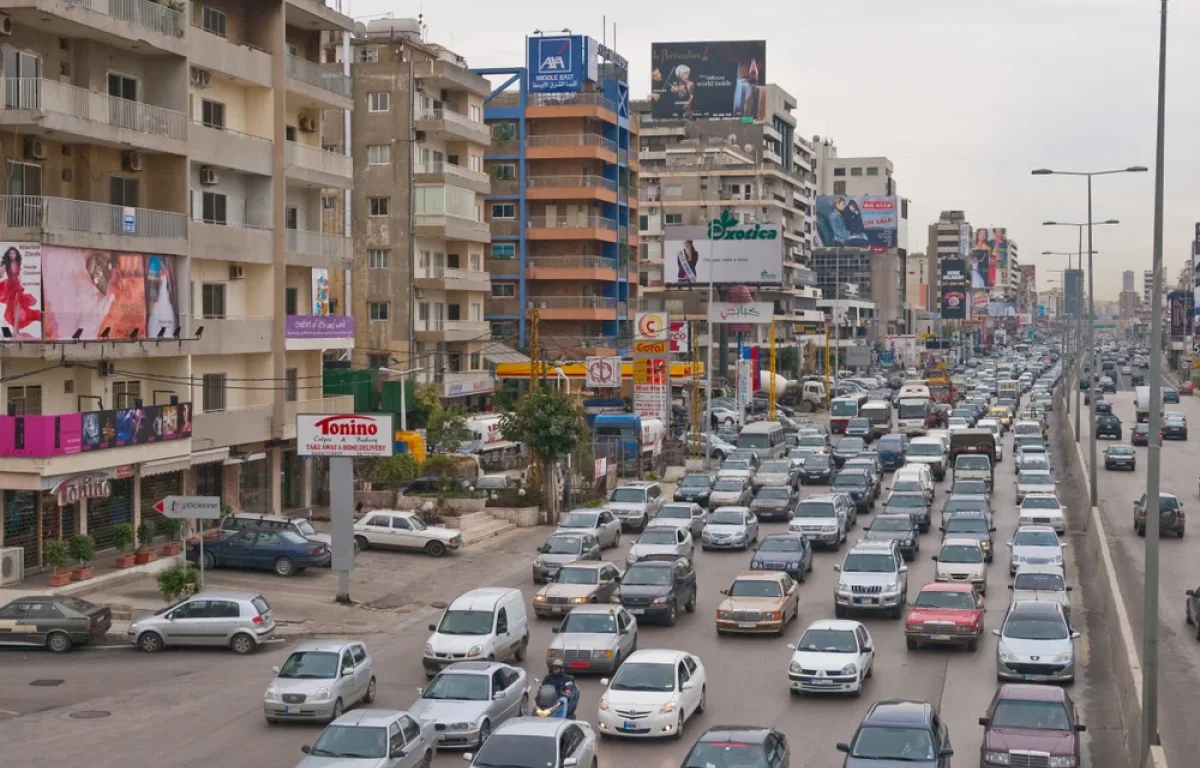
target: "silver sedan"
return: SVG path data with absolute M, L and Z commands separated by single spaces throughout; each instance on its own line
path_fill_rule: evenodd
M 675 527 L 689 530 L 694 540 L 698 539 L 707 521 L 707 512 L 697 504 L 685 502 L 665 504 L 659 514 L 649 524 L 649 528 Z
M 421 696 L 409 711 L 415 717 L 435 723 L 439 748 L 471 748 L 481 746 L 495 729 L 510 718 L 526 716 L 530 710 L 529 687 L 524 669 L 500 663 L 481 661 L 454 663 L 441 672 L 424 688 L 418 689 Z
M 602 547 L 615 547 L 619 544 L 621 533 L 621 523 L 611 511 L 605 508 L 595 509 L 582 508 L 571 511 L 561 519 L 554 533 L 587 533 L 596 537 Z
M 628 657 L 636 648 L 638 631 L 636 619 L 620 605 L 583 605 L 573 609 L 560 626 L 554 629 L 555 634 L 547 653 L 547 668 L 556 660 L 562 660 L 569 673 L 587 672 L 612 673 L 619 668 L 623 659 Z
M 694 553 L 694 542 L 689 531 L 681 527 L 676 528 L 651 528 L 642 533 L 631 547 L 626 559 L 629 565 L 644 559 L 665 559 L 674 560 L 680 557 L 692 558 Z

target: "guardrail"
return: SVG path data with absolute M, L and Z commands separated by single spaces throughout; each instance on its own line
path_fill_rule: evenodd
M 118 20 L 127 21 L 150 31 L 173 37 L 183 37 L 186 23 L 184 14 L 165 5 L 147 0 L 70 0 L 69 5 L 80 5 Z
M 11 196 L 0 196 L 0 205 L 4 217 L 0 223 L 11 228 L 30 228 L 86 232 L 134 237 L 186 240 L 188 232 L 187 214 L 51 197 L 15 195 Z
M 351 239 L 340 235 L 306 230 L 286 229 L 286 248 L 290 251 L 310 255 L 317 255 L 335 258 L 348 259 L 351 255 Z
M 617 147 L 616 142 L 598 134 L 581 132 L 573 134 L 556 134 L 532 135 L 527 137 L 527 143 L 529 147 L 560 147 L 583 146 L 599 146 L 610 151 L 616 151 Z
M 617 191 L 617 182 L 598 175 L 585 174 L 577 176 L 562 175 L 550 176 L 532 176 L 527 178 L 526 182 L 527 188 L 598 188 L 613 192 Z
M 43 78 L 4 78 L 4 110 L 27 110 L 57 113 L 149 134 L 187 141 L 188 116 L 184 113 L 118 97 Z

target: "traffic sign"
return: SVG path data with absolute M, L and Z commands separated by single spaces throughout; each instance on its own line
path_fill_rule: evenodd
M 167 496 L 152 507 L 168 518 L 181 518 L 219 520 L 221 513 L 221 501 L 219 497 L 207 496 Z

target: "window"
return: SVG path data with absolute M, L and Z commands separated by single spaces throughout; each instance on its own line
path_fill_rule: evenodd
M 470 306 L 470 322 L 482 322 L 482 305 L 473 302 Z
M 132 77 L 110 72 L 107 77 L 108 95 L 131 101 L 138 101 L 138 81 Z M 127 115 L 123 114 L 115 121 L 120 123 L 133 122 L 137 119 L 131 114 Z M 134 127 L 131 125 L 123 125 L 119 127 Z
M 834 188 L 834 194 L 846 194 L 846 181 L 836 181 L 833 186 Z
M 879 167 L 875 166 L 866 168 L 866 176 L 879 176 Z
M 137 401 L 141 399 L 141 382 L 134 380 L 129 380 L 113 382 L 112 388 L 117 410 L 134 408 Z
M 494 243 L 490 246 L 491 250 L 491 258 L 499 260 L 510 260 L 515 258 L 516 243 Z
M 448 307 L 447 319 L 451 321 L 457 321 L 461 320 L 461 309 L 459 304 L 449 304 Z
M 460 255 L 455 253 L 446 254 L 446 266 L 451 269 L 461 269 Z
M 389 215 L 390 211 L 390 197 L 373 197 L 369 199 L 369 215 L 372 217 L 384 217 Z
M 492 179 L 503 181 L 516 179 L 516 171 L 515 164 L 505 163 L 493 166 L 492 171 Z
M 7 404 L 15 409 L 15 415 L 21 416 L 34 415 L 42 415 L 42 390 L 40 385 L 27 385 L 25 386 L 8 386 L 7 391 Z
M 220 193 L 207 191 L 202 193 L 202 218 L 203 222 L 224 225 L 227 223 L 227 195 Z
M 476 122 L 482 122 L 481 117 L 481 110 L 479 106 L 473 104 L 469 106 L 469 120 Z
M 207 99 L 201 99 L 201 106 L 202 110 L 201 120 L 202 124 L 208 127 L 220 129 L 224 129 L 226 125 L 225 120 L 225 104 Z
M 140 186 L 138 180 L 114 175 L 110 179 L 110 204 L 125 207 L 139 207 L 139 190 Z
M 479 272 L 482 271 L 482 255 L 478 253 L 471 253 L 469 256 L 469 271 Z
M 482 370 L 482 356 L 480 352 L 475 352 L 470 354 L 469 359 L 470 370 Z
M 390 249 L 368 249 L 369 264 L 369 268 L 374 269 L 386 269 L 389 267 L 390 253 Z
M 337 200 L 336 196 L 331 195 L 322 196 L 322 206 L 323 210 L 331 211 L 335 209 Z
M 202 407 L 205 412 L 220 411 L 224 410 L 226 406 L 226 373 L 204 374 L 202 382 Z
M 294 206 L 285 206 L 285 228 L 289 230 L 298 230 L 298 208 Z
M 207 319 L 220 319 L 226 316 L 226 285 L 222 283 L 202 283 L 202 316 Z
M 378 46 L 362 46 L 357 49 L 357 61 L 360 63 L 377 63 L 379 60 L 379 50 Z
M 499 282 L 492 284 L 492 296 L 496 298 L 500 298 L 515 297 L 515 284 L 510 282 Z
M 863 176 L 863 167 L 852 167 L 850 175 L 853 177 L 859 177 Z
M 418 306 L 418 318 L 420 322 L 427 322 L 429 318 L 429 302 L 421 302 Z
M 662 187 L 664 197 L 665 196 L 671 196 L 678 197 L 683 194 L 683 187 L 679 184 L 667 184 Z
M 285 315 L 295 315 L 299 314 L 298 309 L 298 289 L 295 287 L 289 287 L 285 289 Z
M 481 173 L 483 169 L 483 159 L 481 155 L 469 155 L 469 169 L 474 172 Z
M 380 368 L 387 367 L 389 364 L 389 355 L 385 354 L 368 354 L 368 369 L 377 371 Z
M 386 144 L 379 145 L 368 145 L 368 165 L 386 165 L 390 164 L 390 145 Z
M 372 92 L 368 94 L 368 111 L 377 113 L 390 111 L 390 92 Z
M 298 368 L 288 368 L 285 372 L 285 400 L 288 402 L 296 402 L 298 398 Z
M 390 303 L 386 302 L 368 302 L 367 306 L 370 321 L 387 321 L 389 318 Z
M 296 125 L 285 125 L 285 140 L 289 142 L 296 142 L 298 137 Z
M 515 206 L 510 203 L 494 203 L 492 206 L 492 219 L 510 219 L 515 218 Z
M 447 353 L 447 371 L 453 373 L 458 373 L 463 371 L 462 362 L 462 354 L 457 352 Z
M 226 14 L 213 8 L 206 6 L 201 6 L 201 25 L 204 30 L 222 37 L 226 37 L 227 19 Z
M 668 225 L 681 225 L 683 222 L 683 217 L 682 213 L 667 213 L 665 216 L 665 223 Z
M 492 124 L 492 139 L 502 141 L 511 140 L 516 137 L 516 124 L 512 122 L 499 122 Z
M 834 177 L 842 177 L 846 176 L 846 169 L 843 167 L 835 167 L 833 170 Z

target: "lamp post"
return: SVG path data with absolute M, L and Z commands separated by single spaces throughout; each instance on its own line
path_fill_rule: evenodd
M 1076 396 L 1075 413 L 1075 430 L 1076 442 L 1079 438 L 1079 389 L 1077 384 L 1072 384 L 1073 376 L 1078 377 L 1077 356 L 1076 322 L 1072 313 L 1068 310 L 1066 300 L 1067 274 L 1072 271 L 1069 258 L 1077 254 L 1070 252 L 1043 251 L 1041 255 L 1052 256 L 1060 256 L 1064 255 L 1068 257 L 1068 267 L 1061 270 L 1051 270 L 1051 272 L 1062 275 L 1061 279 L 1057 281 L 1062 297 L 1058 314 L 1064 327 L 1062 333 L 1062 358 L 1065 377 L 1064 403 L 1069 417 L 1072 409 L 1070 398 L 1073 387 Z
M 1088 309 L 1087 344 L 1091 352 L 1093 377 L 1096 370 L 1094 280 L 1094 272 L 1092 263 L 1093 243 L 1092 190 L 1092 180 L 1093 176 L 1143 172 L 1149 170 L 1144 166 L 1130 166 L 1126 168 L 1090 172 L 1072 171 L 1058 171 L 1045 168 L 1032 170 L 1032 175 L 1062 175 L 1087 177 L 1087 211 L 1088 293 Z M 1091 398 L 1092 405 L 1089 414 L 1091 420 L 1089 428 L 1090 435 L 1089 448 L 1090 506 L 1095 507 L 1098 503 L 1095 421 L 1095 404 L 1097 397 Z

